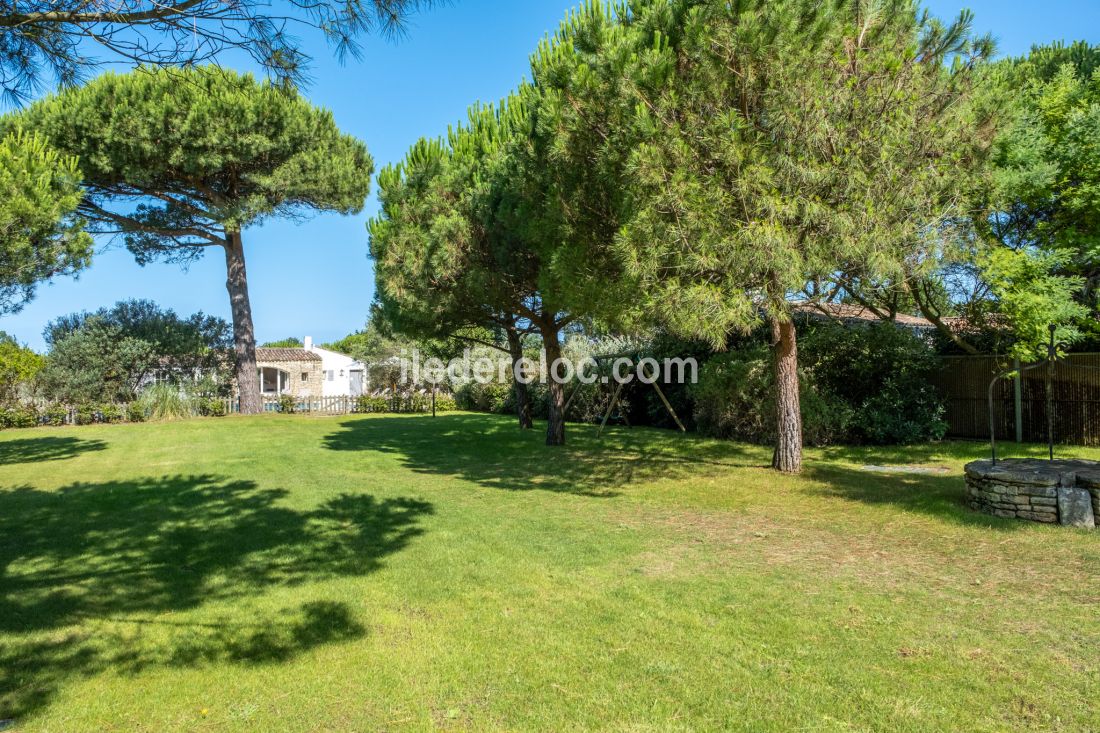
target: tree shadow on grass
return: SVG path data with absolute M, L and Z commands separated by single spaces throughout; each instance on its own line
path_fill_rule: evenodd
M 342 421 L 340 430 L 324 437 L 325 447 L 340 451 L 376 451 L 398 455 L 406 467 L 418 472 L 461 477 L 487 487 L 516 491 L 540 490 L 603 498 L 617 497 L 616 488 L 635 481 L 702 474 L 739 467 L 760 467 L 769 461 L 767 450 L 741 444 L 712 441 L 659 429 L 641 428 L 613 428 L 597 440 L 595 425 L 569 424 L 566 446 L 546 447 L 544 426 L 537 424 L 533 430 L 520 431 L 512 418 L 496 415 L 447 413 L 434 418 L 425 416 L 360 418 Z
M 0 465 L 50 461 L 72 458 L 84 453 L 104 450 L 108 446 L 104 441 L 66 436 L 44 436 L 42 437 L 13 439 L 0 441 Z
M 964 462 L 988 456 L 988 444 L 978 441 L 949 440 L 949 441 L 922 443 L 906 445 L 863 445 L 853 446 L 841 445 L 814 449 L 813 454 L 834 461 L 860 464 L 889 465 L 921 465 Z
M 385 557 L 400 550 L 422 532 L 417 522 L 434 510 L 430 503 L 406 498 L 378 500 L 369 495 L 343 494 L 305 512 L 278 505 L 287 492 L 209 475 L 179 476 L 129 481 L 73 484 L 56 492 L 25 487 L 0 490 L 0 718 L 22 718 L 48 702 L 65 681 L 105 671 L 127 673 L 153 666 L 194 666 L 221 661 L 252 664 L 280 662 L 317 645 L 360 637 L 366 632 L 346 605 L 319 600 L 276 610 L 250 607 L 268 589 L 343 576 L 363 576 L 380 568 Z M 202 621 L 170 615 L 195 610 Z
M 836 446 L 818 449 L 815 457 L 807 461 L 807 476 L 820 482 L 824 494 L 872 505 L 888 504 L 962 525 L 1005 531 L 1035 529 L 1038 524 L 1017 519 L 996 517 L 972 510 L 967 504 L 966 486 L 963 465 L 970 461 L 988 457 L 989 445 L 983 441 L 949 440 L 912 445 L 874 446 Z M 1045 456 L 1046 446 L 1034 444 L 1013 445 L 1008 450 L 1019 455 Z M 905 473 L 904 468 L 931 469 L 932 473 Z M 873 470 L 873 467 L 889 467 L 894 471 Z
M 960 525 L 989 528 L 1006 531 L 1023 529 L 1035 524 L 1018 520 L 999 518 L 973 511 L 966 504 L 966 485 L 962 471 L 939 474 L 906 474 L 869 470 L 817 460 L 811 460 L 806 463 L 805 476 L 813 482 L 807 490 L 811 493 L 871 505 L 889 505 L 911 512 L 923 514 Z

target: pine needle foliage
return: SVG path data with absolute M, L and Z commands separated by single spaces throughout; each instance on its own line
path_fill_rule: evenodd
M 75 212 L 84 192 L 80 185 L 80 174 L 75 156 L 62 154 L 50 146 L 42 135 L 12 131 L 0 138 L 0 272 L 0 314 L 18 311 L 33 297 L 36 285 L 57 276 L 77 272 L 89 264 L 93 248 L 92 238 L 84 231 L 84 222 Z
M 203 65 L 233 50 L 249 56 L 282 84 L 300 84 L 308 79 L 309 57 L 303 50 L 297 31 L 320 32 L 340 59 L 361 56 L 360 38 L 373 32 L 392 37 L 403 33 L 405 21 L 412 13 L 435 4 L 430 0 L 285 0 L 275 3 L 265 0 L 126 0 L 22 0 L 0 4 L 0 96 L 19 105 L 55 81 L 68 88 L 84 80 L 88 72 L 106 61 L 170 67 Z
M 315 210 L 351 214 L 363 209 L 374 165 L 363 142 L 340 132 L 329 111 L 312 106 L 291 88 L 211 66 L 181 70 L 145 68 L 126 74 L 104 74 L 85 86 L 63 91 L 4 119 L 6 127 L 28 129 L 47 138 L 60 152 L 79 158 L 85 195 L 78 208 L 92 232 L 120 237 L 141 265 L 156 260 L 186 263 L 200 256 L 208 246 L 223 249 L 226 259 L 243 412 L 260 410 L 255 373 L 255 345 L 241 230 L 274 217 L 301 218 Z

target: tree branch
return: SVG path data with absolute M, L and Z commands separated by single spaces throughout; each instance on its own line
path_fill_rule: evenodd
M 96 220 L 113 223 L 123 227 L 122 232 L 131 231 L 138 231 L 177 240 L 181 237 L 194 237 L 204 240 L 209 244 L 192 243 L 187 246 L 203 246 L 224 245 L 224 239 L 202 229 L 193 227 L 184 227 L 173 229 L 165 229 L 154 226 L 128 216 L 107 211 L 93 202 L 86 200 L 80 204 L 80 210 Z
M 924 317 L 928 320 L 947 338 L 966 353 L 972 355 L 979 355 L 980 351 L 943 322 L 939 314 L 932 308 L 930 300 L 926 301 L 919 292 L 920 288 L 915 286 L 906 278 L 905 284 L 916 305 Z
M 0 27 L 13 27 L 24 25 L 44 23 L 55 24 L 97 24 L 102 23 L 131 25 L 148 23 L 167 19 L 177 15 L 182 15 L 192 8 L 200 5 L 208 0 L 186 0 L 176 4 L 156 3 L 152 9 L 143 11 L 123 12 L 99 12 L 53 11 L 0 15 Z

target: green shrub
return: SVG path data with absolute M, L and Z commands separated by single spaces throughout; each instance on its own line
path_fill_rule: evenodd
M 854 417 L 854 410 L 841 399 L 811 383 L 803 375 L 800 379 L 800 402 L 802 414 L 803 441 L 809 446 L 825 446 L 843 443 L 849 440 Z M 770 407 L 774 414 L 774 401 L 770 401 Z M 774 439 L 774 434 L 769 437 L 769 442 Z
M 701 366 L 698 384 L 691 390 L 696 403 L 694 417 L 699 431 L 708 436 L 770 444 L 776 437 L 774 389 L 774 374 L 770 355 L 766 347 L 757 346 L 735 352 L 717 355 Z M 852 415 L 852 409 L 838 398 L 817 388 L 804 372 L 800 372 L 800 399 L 802 410 L 804 442 L 808 445 L 827 445 L 841 442 L 847 437 Z
M 212 396 L 198 398 L 198 412 L 201 416 L 212 417 L 224 417 L 227 413 L 226 404 L 224 400 L 220 398 Z
M 771 395 L 773 378 L 765 349 L 754 349 L 717 355 L 701 366 L 698 382 L 692 391 L 695 402 L 694 418 L 701 434 L 717 438 L 746 440 L 764 443 L 774 436 L 774 401 Z
M 359 413 L 427 413 L 431 411 L 432 401 L 432 395 L 415 393 L 406 395 L 386 396 L 361 395 L 355 399 L 354 412 Z M 436 411 L 449 411 L 457 409 L 455 398 L 449 394 L 436 394 Z
M 477 397 L 475 394 L 475 387 L 479 386 L 471 382 L 463 385 L 459 387 L 455 390 L 454 395 L 458 409 L 469 411 L 478 411 L 477 405 Z
M 930 344 L 913 333 L 889 323 L 877 323 L 852 327 L 830 322 L 806 323 L 800 346 L 801 366 L 812 375 L 812 380 L 819 390 L 833 395 L 852 409 L 848 439 L 853 442 L 881 444 L 911 443 L 942 438 L 946 430 L 943 400 L 930 384 L 930 379 L 940 366 L 940 359 Z
M 31 405 L 19 404 L 14 404 L 0 408 L 0 428 L 23 428 L 34 427 L 38 425 L 38 414 L 35 408 Z
M 474 382 L 469 382 L 458 389 L 455 393 L 456 404 L 461 410 L 506 414 L 515 411 L 514 392 L 511 385 L 495 383 L 481 384 Z
M 919 384 L 892 379 L 884 382 L 878 393 L 867 399 L 857 417 L 860 435 L 865 442 L 877 444 L 911 443 L 942 439 L 948 427 L 944 419 L 945 409 L 942 398 L 928 384 Z
M 929 344 L 912 333 L 889 323 L 854 325 L 808 320 L 800 323 L 799 370 L 804 441 L 808 445 L 827 445 L 842 442 L 888 444 L 940 439 L 945 431 L 942 401 L 929 382 L 940 360 Z M 699 382 L 690 390 L 695 403 L 694 415 L 700 431 L 711 436 L 769 443 L 775 438 L 774 377 L 768 347 L 751 343 L 738 350 L 714 356 L 701 366 Z
M 355 412 L 360 413 L 381 413 L 389 411 L 389 404 L 386 398 L 379 396 L 364 394 L 357 397 L 355 407 Z
M 113 403 L 89 403 L 77 406 L 73 414 L 74 422 L 78 425 L 91 425 L 97 423 L 122 423 L 123 408 Z M 127 416 L 131 409 L 127 406 Z
M 454 398 L 458 409 L 507 415 L 515 415 L 517 411 L 514 385 L 510 382 L 502 383 L 479 384 L 471 382 L 464 385 L 455 391 Z M 601 418 L 608 405 L 613 387 L 601 383 L 583 384 L 575 380 L 565 386 L 565 399 L 570 400 L 567 420 L 578 422 L 595 422 Z M 548 412 L 548 385 L 535 381 L 527 386 L 528 398 L 533 419 L 546 419 Z M 620 397 L 620 406 L 616 411 L 627 414 L 632 408 L 631 400 L 625 396 L 625 391 Z M 653 390 L 646 385 L 645 389 Z
M 52 426 L 61 426 L 66 424 L 69 415 L 69 411 L 65 406 L 54 404 L 47 407 L 42 413 L 40 417 L 41 424 Z
M 294 414 L 297 410 L 297 401 L 292 395 L 284 394 L 279 397 L 277 408 L 278 412 L 286 414 Z
M 95 423 L 97 420 L 98 405 L 90 403 L 84 403 L 76 407 L 74 411 L 74 422 L 78 425 L 87 425 Z
M 126 410 L 126 418 L 128 422 L 135 423 L 145 422 L 146 418 L 145 409 L 140 403 L 135 401 L 128 404 Z
M 98 406 L 98 418 L 100 422 L 107 423 L 114 423 L 121 422 L 123 418 L 123 411 L 118 405 L 111 403 L 105 403 Z

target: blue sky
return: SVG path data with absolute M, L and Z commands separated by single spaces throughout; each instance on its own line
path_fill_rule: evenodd
M 399 159 L 418 137 L 442 134 L 447 125 L 463 118 L 467 107 L 475 101 L 493 101 L 505 95 L 528 72 L 527 57 L 541 37 L 555 28 L 574 0 L 456 0 L 451 4 L 415 17 L 401 40 L 366 39 L 363 61 L 338 64 L 319 39 L 306 39 L 307 49 L 315 58 L 312 84 L 304 93 L 314 103 L 332 110 L 340 127 L 366 141 L 378 167 Z M 374 190 L 362 214 L 352 217 L 321 215 L 301 224 L 272 222 L 244 233 L 256 334 L 261 341 L 310 335 L 319 341 L 334 340 L 362 326 L 374 292 L 373 276 L 367 253 L 365 222 L 377 209 Z M 223 258 L 214 250 L 184 273 L 178 266 L 158 264 L 139 268 L 124 249 L 99 252 L 92 267 L 75 280 L 63 279 L 39 289 L 38 297 L 19 314 L 0 317 L 0 328 L 38 349 L 45 348 L 40 334 L 48 320 L 70 312 L 95 309 L 128 298 L 149 298 L 184 315 L 200 310 L 229 319 Z M 927 5 L 938 16 L 952 16 L 966 6 L 975 12 L 977 29 L 994 33 L 1002 54 L 1024 54 L 1033 43 L 1081 39 L 1100 44 L 1100 2 L 1091 0 L 928 0 Z

